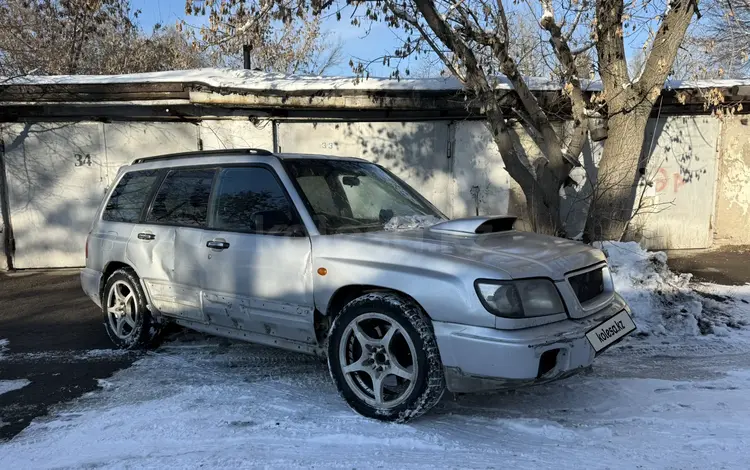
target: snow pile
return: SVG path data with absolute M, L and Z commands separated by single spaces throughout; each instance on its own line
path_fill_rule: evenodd
M 394 216 L 385 224 L 384 229 L 387 231 L 410 230 L 429 227 L 443 221 L 442 219 L 431 215 L 420 215 L 416 216 Z
M 672 274 L 667 265 L 667 255 L 663 252 L 649 252 L 643 249 L 635 242 L 605 242 L 597 245 L 607 254 L 616 291 L 626 299 L 631 308 L 641 335 L 693 336 L 710 334 L 725 335 L 732 329 L 739 329 L 748 324 L 750 313 L 746 297 L 750 300 L 750 287 L 736 287 L 691 283 L 692 274 Z
M 8 348 L 9 342 L 7 339 L 0 339 L 0 359 L 1 359 Z
M 32 383 L 26 379 L 16 379 L 14 380 L 0 380 L 0 396 L 11 391 L 20 389 Z

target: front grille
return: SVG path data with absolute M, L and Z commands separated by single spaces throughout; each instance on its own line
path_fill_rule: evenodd
M 594 270 L 573 276 L 569 277 L 569 282 L 575 293 L 580 303 L 584 303 L 595 298 L 604 292 L 604 286 L 602 268 L 599 268 Z

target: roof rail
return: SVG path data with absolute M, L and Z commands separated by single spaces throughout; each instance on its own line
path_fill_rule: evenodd
M 152 156 L 139 158 L 132 161 L 131 164 L 173 159 L 203 156 L 209 157 L 214 156 L 245 154 L 264 156 L 271 156 L 274 154 L 266 149 L 250 148 L 238 148 L 236 149 L 222 149 L 212 150 L 192 151 L 177 153 Z

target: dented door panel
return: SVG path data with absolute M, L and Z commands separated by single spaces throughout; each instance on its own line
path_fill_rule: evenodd
M 135 266 L 138 274 L 146 288 L 153 307 L 165 315 L 177 315 L 185 296 L 172 286 L 174 268 L 176 228 L 151 224 L 134 224 L 126 246 L 125 255 L 126 260 L 131 266 Z
M 311 271 L 311 248 L 309 238 L 206 231 L 197 249 L 206 256 L 203 263 L 205 279 L 202 297 L 203 312 L 208 323 L 301 342 L 314 343 L 312 282 Z M 214 240 L 224 240 L 230 247 L 223 249 L 208 248 L 207 243 Z

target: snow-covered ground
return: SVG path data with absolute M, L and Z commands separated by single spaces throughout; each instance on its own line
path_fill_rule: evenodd
M 693 283 L 667 272 L 660 255 L 647 254 L 630 245 L 607 246 L 619 289 L 633 305 L 640 332 L 599 357 L 591 371 L 563 381 L 512 392 L 445 398 L 431 413 L 406 425 L 386 424 L 358 416 L 339 398 L 322 361 L 302 355 L 190 334 L 178 337 L 101 384 L 102 389 L 55 410 L 49 417 L 38 419 L 12 441 L 0 445 L 0 468 L 301 468 L 596 468 L 745 468 L 750 460 L 750 330 L 742 326 L 750 317 L 750 285 L 731 288 Z M 614 254 L 614 247 L 628 254 Z
M 0 338 L 0 359 L 2 358 L 5 352 L 8 348 L 9 342 L 7 339 L 4 339 Z
M 560 382 L 507 393 L 460 397 L 456 402 L 448 395 L 430 414 L 407 425 L 385 424 L 363 418 L 351 411 L 338 396 L 323 363 L 313 358 L 245 344 L 229 344 L 212 338 L 170 343 L 102 384 L 103 388 L 37 421 L 15 439 L 0 446 L 0 468 L 241 468 L 245 467 L 394 468 L 593 468 L 743 468 L 750 459 L 750 371 L 748 361 L 750 338 L 737 334 L 734 342 L 723 338 L 656 345 L 638 338 L 601 356 L 592 372 Z

